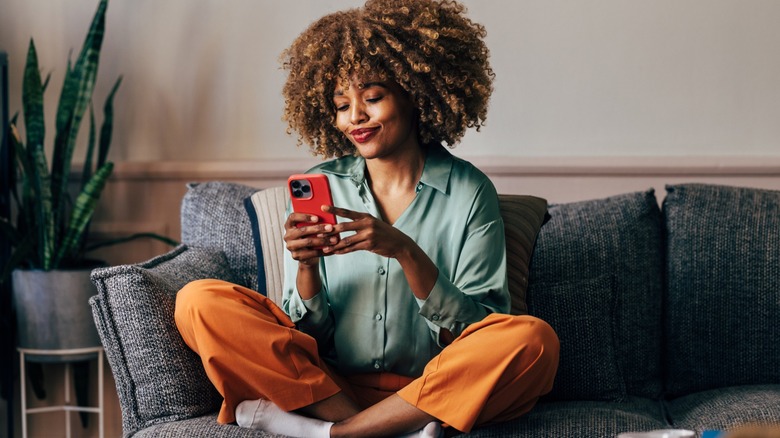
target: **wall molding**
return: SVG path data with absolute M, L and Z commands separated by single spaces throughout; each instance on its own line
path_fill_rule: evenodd
M 766 157 L 725 156 L 721 157 L 469 157 L 465 158 L 489 175 L 502 176 L 557 176 L 561 177 L 582 176 L 712 176 L 780 176 L 780 157 Z M 140 162 L 119 162 L 115 164 L 113 180 L 251 180 L 282 179 L 293 173 L 297 173 L 319 163 L 319 158 L 305 159 L 273 159 L 269 160 L 193 162 L 182 161 Z

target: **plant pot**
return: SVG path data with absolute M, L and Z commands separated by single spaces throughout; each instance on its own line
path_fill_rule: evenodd
M 22 348 L 41 350 L 65 350 L 95 347 L 101 345 L 88 301 L 89 297 L 98 294 L 90 279 L 91 268 L 80 270 L 55 270 L 51 271 L 33 270 L 15 270 L 12 277 L 13 297 L 17 320 L 18 346 Z M 30 356 L 30 361 L 47 362 L 60 362 L 66 359 L 55 354 Z M 86 360 L 94 357 L 94 353 L 78 356 L 68 356 L 67 361 Z

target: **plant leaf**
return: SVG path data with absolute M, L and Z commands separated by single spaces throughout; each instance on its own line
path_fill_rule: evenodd
M 92 103 L 89 104 L 89 134 L 88 147 L 83 168 L 82 177 L 82 183 L 81 188 L 83 188 L 91 177 L 92 173 L 92 166 L 96 136 L 95 121 Z
M 104 116 L 103 123 L 101 127 L 100 139 L 97 166 L 100 167 L 106 162 L 111 140 L 113 128 L 113 100 L 122 80 L 122 76 L 120 76 L 112 88 L 107 98 L 104 107 Z
M 39 149 L 43 150 L 43 143 L 45 132 L 43 105 L 43 92 L 38 62 L 37 53 L 32 38 L 29 45 L 26 64 L 24 72 L 22 95 L 25 125 L 27 136 L 27 144 L 28 148 Z
M 75 90 L 69 90 L 67 96 L 60 97 L 74 100 L 71 102 L 59 103 L 64 112 L 63 121 L 66 114 L 70 114 L 66 122 L 62 122 L 63 132 L 58 130 L 55 140 L 55 146 L 52 165 L 52 187 L 54 188 L 53 209 L 55 216 L 55 222 L 59 223 L 65 216 L 65 201 L 67 197 L 68 183 L 72 158 L 81 121 L 88 105 L 91 100 L 94 89 L 105 25 L 105 14 L 107 7 L 107 0 L 101 0 L 96 12 L 77 61 L 71 72 L 75 82 Z
M 113 163 L 109 162 L 101 166 L 90 179 L 76 199 L 69 222 L 69 226 L 61 245 L 54 263 L 54 267 L 58 267 L 66 257 L 71 256 L 80 243 L 90 221 L 95 209 L 101 193 L 113 169 Z
M 40 237 L 39 241 L 42 247 L 42 261 L 41 266 L 43 270 L 49 270 L 53 268 L 52 263 L 55 255 L 56 229 L 56 225 L 52 216 L 52 204 L 51 179 L 48 169 L 44 152 L 41 148 L 34 151 L 35 167 L 34 192 L 38 199 L 34 203 L 38 208 L 36 212 L 38 233 Z

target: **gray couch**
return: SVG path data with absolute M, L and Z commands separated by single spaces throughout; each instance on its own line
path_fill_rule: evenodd
M 550 322 L 561 339 L 561 361 L 554 388 L 532 412 L 519 420 L 474 430 L 470 437 L 614 437 L 618 432 L 676 427 L 696 430 L 725 429 L 748 422 L 780 422 L 780 192 L 730 187 L 689 184 L 668 187 L 662 210 L 652 190 L 589 201 L 549 206 L 551 218 L 538 235 L 528 280 L 528 311 Z M 95 319 L 116 381 L 122 412 L 124 435 L 142 437 L 171 436 L 243 437 L 268 435 L 232 425 L 218 425 L 215 420 L 221 400 L 205 376 L 197 356 L 184 345 L 172 322 L 175 292 L 190 280 L 214 276 L 262 290 L 280 282 L 280 241 L 265 242 L 258 254 L 252 239 L 253 226 L 244 208 L 244 200 L 257 190 L 239 184 L 212 182 L 191 186 L 182 203 L 182 246 L 147 263 L 98 269 L 91 276 L 100 293 L 91 300 Z M 279 208 L 285 203 L 282 189 L 265 191 L 258 207 L 268 206 L 265 227 L 281 231 Z M 258 280 L 258 255 L 263 259 Z

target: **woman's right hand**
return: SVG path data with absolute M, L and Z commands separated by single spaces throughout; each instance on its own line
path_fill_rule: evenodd
M 288 216 L 284 226 L 285 230 L 284 241 L 288 250 L 291 254 L 293 259 L 304 265 L 311 266 L 317 266 L 319 259 L 322 254 L 321 248 L 328 245 L 332 245 L 338 242 L 338 237 L 332 234 L 334 227 L 330 224 L 320 224 L 317 216 L 294 212 Z M 299 224 L 307 224 L 300 227 Z

